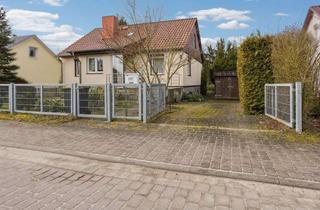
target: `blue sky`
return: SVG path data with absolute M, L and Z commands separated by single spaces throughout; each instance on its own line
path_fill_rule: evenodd
M 203 44 L 211 42 L 214 43 L 217 39 L 221 37 L 227 40 L 239 41 L 259 29 L 263 33 L 275 33 L 280 31 L 287 25 L 301 25 L 305 18 L 308 8 L 312 5 L 320 4 L 319 0 L 137 0 L 137 5 L 139 10 L 144 11 L 147 6 L 154 8 L 161 8 L 163 12 L 163 19 L 172 19 L 188 17 L 198 17 Z M 57 52 L 61 50 L 71 43 L 90 31 L 96 27 L 101 27 L 101 16 L 106 15 L 126 14 L 126 0 L 0 0 L 0 5 L 4 6 L 7 10 L 9 19 L 15 34 L 19 35 L 36 34 L 53 50 Z

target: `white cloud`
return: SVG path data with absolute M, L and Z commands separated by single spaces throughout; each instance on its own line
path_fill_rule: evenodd
M 65 6 L 63 5 L 69 1 L 70 0 L 29 0 L 28 3 L 32 4 L 36 3 L 37 4 L 42 3 L 52 6 L 56 7 Z
M 289 16 L 289 14 L 281 12 L 277 12 L 279 13 L 275 13 L 275 16 L 285 17 Z
M 204 20 L 216 22 L 216 21 L 227 20 L 231 20 L 246 21 L 251 20 L 251 17 L 248 15 L 252 12 L 248 10 L 237 10 L 222 8 L 210 8 L 212 9 L 194 11 L 190 12 L 189 12 L 187 16 L 193 17 L 197 17 L 200 20 Z M 179 16 L 182 16 L 180 13 Z
M 70 25 L 57 25 L 55 21 L 59 20 L 59 16 L 60 15 L 46 12 L 23 10 L 21 9 L 13 9 L 8 11 L 7 15 L 10 23 L 12 27 L 15 31 L 20 31 L 32 33 L 38 33 L 40 39 L 41 39 L 52 49 L 57 52 L 63 49 L 81 37 L 81 35 L 76 33 L 74 27 Z
M 229 30 L 240 29 L 244 29 L 249 27 L 249 25 L 244 23 L 242 23 L 236 20 L 234 20 L 224 23 L 222 23 L 218 25 L 218 28 L 223 29 Z
M 218 37 L 211 38 L 207 37 L 203 37 L 202 39 L 201 37 L 201 42 L 204 49 L 209 46 L 212 45 L 210 46 L 215 46 L 217 42 L 222 38 Z
M 49 5 L 52 6 L 62 6 L 68 1 L 64 0 L 43 0 L 44 3 Z
M 238 45 L 239 45 L 247 38 L 244 36 L 231 36 L 226 39 L 229 41 L 235 43 Z

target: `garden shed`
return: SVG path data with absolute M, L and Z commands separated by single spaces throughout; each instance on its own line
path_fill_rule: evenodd
M 215 71 L 213 75 L 213 79 L 215 87 L 215 96 L 213 96 L 217 99 L 239 99 L 239 95 L 238 80 L 236 71 Z

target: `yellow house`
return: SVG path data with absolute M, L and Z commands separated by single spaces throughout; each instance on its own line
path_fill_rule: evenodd
M 50 84 L 59 83 L 62 81 L 61 74 L 61 63 L 59 59 L 54 52 L 53 52 L 35 35 L 31 35 L 29 36 L 16 36 L 12 38 L 13 43 L 9 47 L 12 51 L 12 52 L 16 53 L 15 58 L 14 64 L 18 66 L 17 75 L 18 76 L 24 79 L 29 83 L 34 84 L 36 83 L 41 84 Z

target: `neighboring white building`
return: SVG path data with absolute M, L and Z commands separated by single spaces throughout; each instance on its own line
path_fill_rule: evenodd
M 318 53 L 320 53 L 320 5 L 316 6 L 312 6 L 309 10 L 303 26 L 303 29 L 308 33 L 312 35 L 312 37 L 318 40 L 319 44 Z M 318 81 L 319 93 L 320 91 L 320 73 L 318 76 Z

